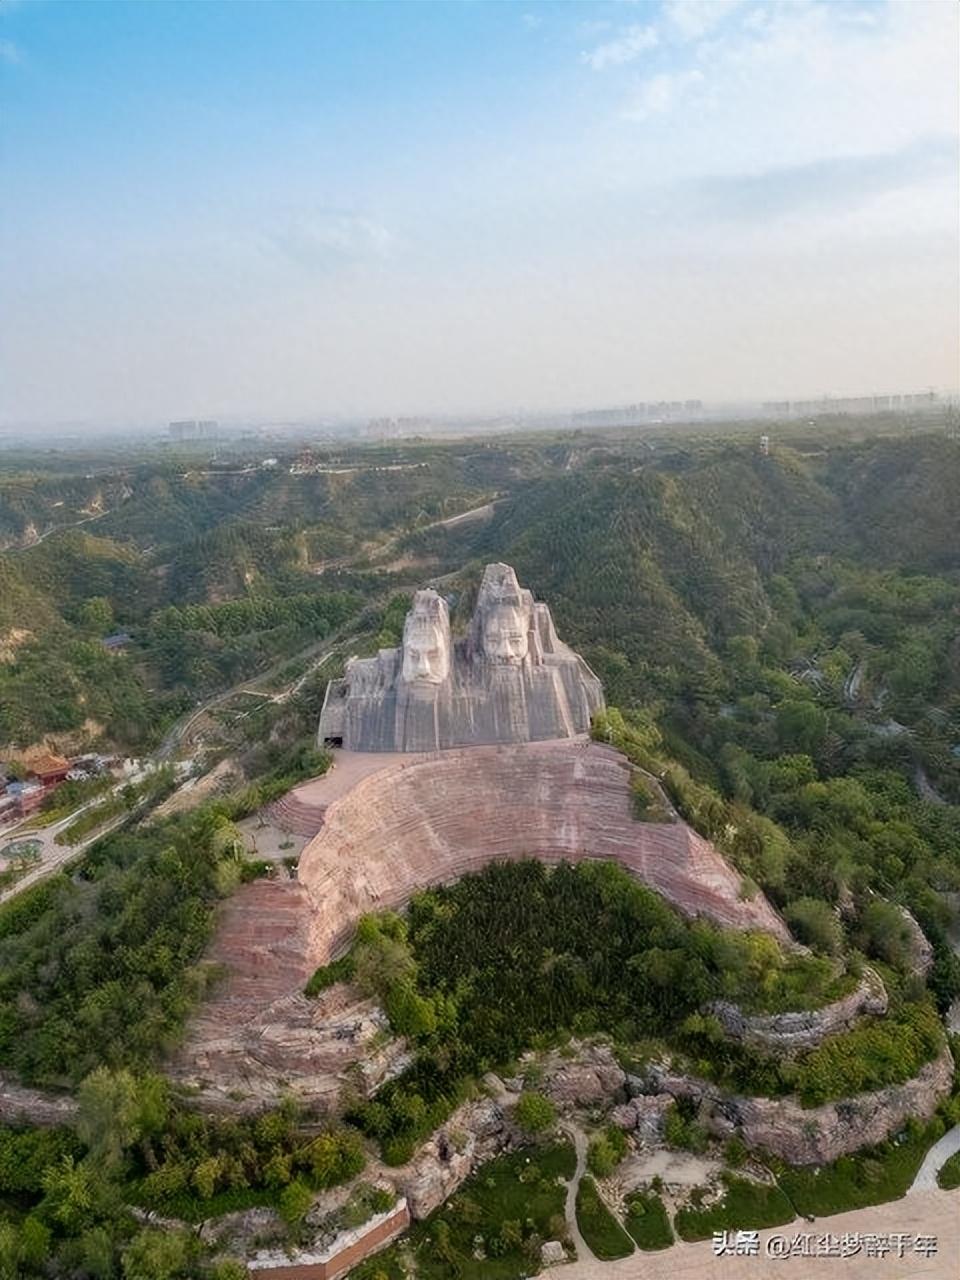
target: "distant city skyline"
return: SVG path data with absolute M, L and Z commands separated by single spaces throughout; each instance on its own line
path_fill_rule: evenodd
M 647 401 L 753 402 L 956 391 L 960 377 L 957 6 L 948 0 L 660 0 L 656 3 L 240 4 L 0 3 L 0 138 L 5 176 L 0 193 L 0 424 L 165 423 L 185 418 L 280 419 L 596 411 Z

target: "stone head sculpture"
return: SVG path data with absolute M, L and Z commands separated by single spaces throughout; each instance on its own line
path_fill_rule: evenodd
M 475 617 L 477 630 L 475 638 L 480 651 L 487 660 L 496 664 L 519 665 L 527 657 L 529 624 L 528 609 L 513 569 L 506 564 L 492 564 L 486 566 L 480 588 Z
M 407 614 L 403 631 L 401 679 L 407 684 L 435 685 L 442 684 L 450 674 L 451 643 L 448 611 L 445 600 L 432 590 L 421 590 L 415 594 L 412 608 Z

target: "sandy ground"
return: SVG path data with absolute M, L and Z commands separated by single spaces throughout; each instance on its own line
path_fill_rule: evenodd
M 718 1175 L 723 1167 L 719 1162 L 688 1153 L 659 1148 L 652 1151 L 628 1158 L 616 1170 L 617 1181 L 627 1188 L 633 1188 L 649 1182 L 658 1175 L 665 1184 L 676 1184 L 689 1187 L 702 1186 Z
M 917 1191 L 896 1202 L 807 1222 L 801 1221 L 759 1232 L 759 1256 L 715 1256 L 712 1241 L 676 1245 L 662 1252 L 638 1252 L 615 1263 L 587 1259 L 556 1269 L 557 1280 L 781 1280 L 815 1280 L 819 1277 L 832 1280 L 957 1280 L 960 1275 L 960 1196 L 959 1192 Z M 826 1256 L 799 1256 L 782 1259 L 766 1255 L 767 1242 L 773 1235 L 791 1240 L 798 1234 L 810 1234 L 813 1240 L 829 1233 L 835 1238 L 847 1234 L 887 1236 L 895 1232 L 937 1237 L 938 1251 L 933 1257 L 924 1257 L 907 1248 L 904 1258 L 866 1256 L 864 1250 L 845 1258 Z
M 237 823 L 238 828 L 245 838 L 249 855 L 254 858 L 273 862 L 282 861 L 289 857 L 298 858 L 310 838 L 285 831 L 263 816 L 263 810 Z
M 386 752 L 380 753 L 355 752 L 343 749 L 334 749 L 331 753 L 333 757 L 333 765 L 325 774 L 302 784 L 293 789 L 293 794 L 304 803 L 326 806 L 349 791 L 363 778 L 388 766 L 420 759 L 426 757 L 413 753 Z

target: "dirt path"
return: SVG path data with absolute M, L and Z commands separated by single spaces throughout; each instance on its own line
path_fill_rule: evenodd
M 576 1165 L 574 1174 L 568 1184 L 565 1206 L 568 1233 L 575 1246 L 579 1260 L 596 1260 L 595 1256 L 580 1233 L 576 1215 L 576 1201 L 580 1182 L 585 1172 L 588 1145 L 586 1137 L 579 1127 L 569 1123 L 562 1126 L 573 1141 L 576 1153 Z M 569 1273 L 565 1267 L 563 1274 L 567 1277 Z

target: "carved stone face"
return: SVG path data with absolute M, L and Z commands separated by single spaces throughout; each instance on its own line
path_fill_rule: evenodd
M 481 586 L 478 602 L 478 611 L 480 615 L 480 640 L 484 656 L 493 663 L 519 664 L 526 658 L 528 649 L 528 628 L 527 613 L 514 571 L 508 565 L 487 565 Z
M 445 602 L 433 592 L 418 592 L 414 600 L 414 604 L 405 621 L 403 643 L 402 680 L 407 683 L 436 685 L 444 682 L 448 678 L 450 667 L 450 647 L 449 624 Z
M 494 662 L 519 663 L 527 656 L 528 638 L 522 609 L 515 605 L 499 602 L 492 605 L 485 613 L 483 621 L 483 645 L 485 656 Z

